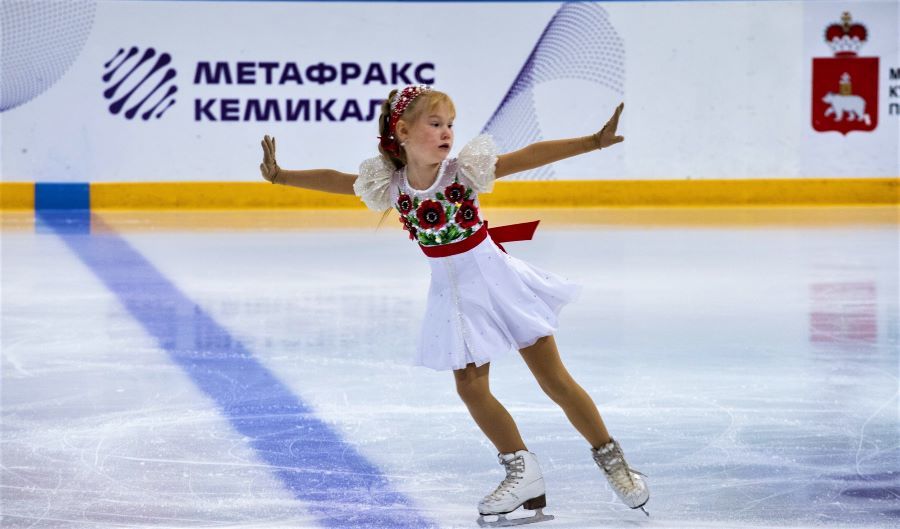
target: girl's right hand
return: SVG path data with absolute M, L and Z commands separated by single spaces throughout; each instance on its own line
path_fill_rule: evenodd
M 275 151 L 276 147 L 275 142 L 275 138 L 265 135 L 261 143 L 263 150 L 263 161 L 260 165 L 260 170 L 264 179 L 274 184 L 280 171 L 280 167 L 277 164 L 275 157 Z

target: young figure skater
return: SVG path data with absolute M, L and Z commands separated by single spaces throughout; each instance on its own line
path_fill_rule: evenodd
M 491 136 L 479 135 L 464 146 L 456 158 L 447 158 L 453 145 L 455 108 L 449 96 L 422 84 L 391 91 L 379 117 L 380 155 L 362 162 L 358 175 L 324 169 L 282 170 L 275 160 L 275 137 L 264 136 L 262 176 L 272 183 L 359 196 L 373 211 L 398 210 L 403 227 L 426 255 L 432 270 L 426 312 L 414 364 L 438 370 L 453 370 L 457 391 L 478 426 L 495 446 L 507 477 L 479 503 L 479 526 L 504 526 L 553 519 L 541 511 L 546 505 L 544 480 L 536 456 L 528 450 L 512 417 L 490 392 L 488 378 L 491 359 L 512 349 L 518 350 L 539 384 L 591 446 L 592 457 L 619 498 L 632 509 L 643 508 L 650 495 L 641 473 L 629 467 L 617 441 L 611 438 L 591 397 L 576 382 L 562 364 L 553 335 L 561 308 L 576 297 L 581 287 L 505 253 L 499 242 L 530 239 L 537 222 L 488 229 L 488 222 L 480 217 L 478 194 L 492 191 L 495 179 L 619 143 L 625 139 L 615 134 L 623 103 L 598 133 L 578 138 L 537 142 L 514 152 L 499 155 Z M 504 516 L 520 507 L 536 511 L 529 517 L 509 520 Z

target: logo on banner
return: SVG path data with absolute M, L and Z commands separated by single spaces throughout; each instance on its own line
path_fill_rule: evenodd
M 868 32 L 865 26 L 852 20 L 849 12 L 844 12 L 839 23 L 833 23 L 826 28 L 824 36 L 826 42 L 834 53 L 833 57 L 813 58 L 812 79 L 812 127 L 818 131 L 837 131 L 845 135 L 851 131 L 872 131 L 877 127 L 878 111 L 878 79 L 879 57 L 859 57 L 858 52 L 868 39 Z
M 110 85 L 103 92 L 104 98 L 111 101 L 108 110 L 114 115 L 121 115 L 130 120 L 139 115 L 142 120 L 159 119 L 176 101 L 173 95 L 179 90 L 173 82 L 177 71 L 169 65 L 172 59 L 169 53 L 158 54 L 154 48 L 148 48 L 141 53 L 138 47 L 132 46 L 126 54 L 124 48 L 120 48 L 113 58 L 104 64 L 105 72 L 102 77 L 103 82 Z
M 352 62 L 328 63 L 320 61 L 303 64 L 293 61 L 196 61 L 192 85 L 251 87 L 257 85 L 284 87 L 310 85 L 342 87 L 355 82 L 363 86 L 376 85 L 383 94 L 382 85 L 434 84 L 435 63 L 431 62 L 378 62 L 362 63 Z M 194 121 L 226 122 L 237 121 L 269 122 L 294 121 L 318 122 L 373 121 L 379 116 L 384 99 L 327 97 L 322 98 L 294 97 L 261 97 L 251 92 L 250 97 L 196 97 L 192 99 Z M 141 51 L 134 45 L 127 52 L 122 47 L 104 66 L 103 82 L 106 86 L 102 96 L 109 101 L 108 112 L 132 120 L 139 116 L 141 120 L 160 119 L 176 102 L 175 95 L 179 90 L 175 83 L 176 69 L 170 66 L 173 57 L 168 53 L 159 53 L 152 47 Z

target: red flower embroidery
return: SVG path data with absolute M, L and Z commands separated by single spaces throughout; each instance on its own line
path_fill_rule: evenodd
M 405 194 L 399 194 L 397 205 L 400 212 L 404 215 L 408 214 L 412 210 L 413 202 L 409 195 Z
M 434 228 L 440 229 L 446 222 L 446 215 L 441 203 L 428 199 L 420 204 L 416 212 L 417 217 L 420 227 L 425 229 Z
M 452 203 L 458 203 L 463 200 L 466 191 L 465 187 L 457 182 L 453 183 L 445 188 L 444 193 L 446 199 Z
M 464 200 L 460 206 L 454 218 L 455 222 L 463 229 L 467 229 L 478 224 L 480 221 L 477 207 L 475 205 L 473 200 Z
M 403 229 L 409 231 L 409 239 L 414 239 L 416 235 L 416 231 L 415 227 L 411 222 L 407 216 L 403 216 L 398 219 L 403 225 Z

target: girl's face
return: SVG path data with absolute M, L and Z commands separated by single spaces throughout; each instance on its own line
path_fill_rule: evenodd
M 414 121 L 407 127 L 398 124 L 398 134 L 401 140 L 406 142 L 404 146 L 408 160 L 413 159 L 421 163 L 441 163 L 449 154 L 453 145 L 454 133 L 452 128 L 454 117 L 447 106 L 442 104 L 437 106 L 433 111 L 426 110 Z

